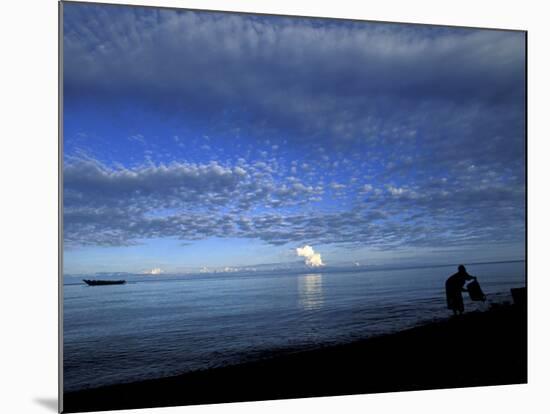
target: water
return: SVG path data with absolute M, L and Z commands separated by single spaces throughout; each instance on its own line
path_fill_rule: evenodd
M 274 350 L 280 351 L 346 342 L 356 339 L 396 331 L 449 315 L 445 305 L 444 280 L 457 269 L 450 266 L 431 268 L 357 272 L 254 275 L 234 274 L 221 276 L 133 277 L 134 282 L 123 285 L 92 287 L 75 283 L 76 279 L 66 278 L 64 289 L 64 391 L 173 375 L 198 369 L 220 366 L 263 357 Z M 525 286 L 524 262 L 468 265 L 469 273 L 477 276 L 490 302 L 511 301 L 510 288 Z M 466 310 L 485 309 L 490 305 L 471 301 L 465 296 Z

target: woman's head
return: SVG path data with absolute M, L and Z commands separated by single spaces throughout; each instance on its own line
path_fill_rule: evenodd
M 464 265 L 459 265 L 458 268 L 459 273 L 465 273 L 466 271 L 466 269 Z

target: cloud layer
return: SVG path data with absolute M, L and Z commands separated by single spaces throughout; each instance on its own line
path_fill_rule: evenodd
M 114 123 L 122 132 L 101 140 L 90 133 L 67 135 L 64 171 L 64 237 L 67 246 L 125 246 L 156 238 L 173 238 L 185 241 L 235 237 L 251 239 L 275 246 L 331 245 L 371 246 L 382 249 L 521 243 L 524 237 L 525 203 L 524 34 L 515 32 L 322 20 L 75 4 L 65 5 L 64 32 L 64 80 L 66 120 L 76 113 L 95 114 L 90 129 L 99 123 Z M 126 124 L 121 120 L 129 110 L 139 108 L 162 124 L 175 124 L 189 133 L 185 136 L 151 136 L 141 130 L 147 127 L 146 120 L 134 115 Z M 143 153 L 131 160 L 115 155 L 107 143 Z
M 275 173 L 265 174 L 257 166 L 244 165 L 243 171 L 214 164 L 200 166 L 183 164 L 138 167 L 134 169 L 112 169 L 93 160 L 74 160 L 65 169 L 65 191 L 64 198 L 65 240 L 68 245 L 129 245 L 148 238 L 171 237 L 186 240 L 196 240 L 211 237 L 239 237 L 256 239 L 275 245 L 307 241 L 316 244 L 345 243 L 384 247 L 416 246 L 465 245 L 475 243 L 500 243 L 521 240 L 525 216 L 523 207 L 524 189 L 516 177 L 497 177 L 494 172 L 475 168 L 455 179 L 432 179 L 422 185 L 406 185 L 402 186 L 362 184 L 350 176 L 346 194 L 340 208 L 334 212 L 319 200 L 344 198 L 337 190 L 318 185 L 314 187 L 295 178 L 291 183 L 280 183 Z
M 212 132 L 237 126 L 255 134 L 269 135 L 273 139 L 292 130 L 307 145 L 327 137 L 335 147 L 358 143 L 379 136 L 412 133 L 423 127 L 432 139 L 469 139 L 464 134 L 468 128 L 475 128 L 479 134 L 498 133 L 500 123 L 521 115 L 524 95 L 524 38 L 521 33 L 483 30 L 452 29 L 404 25 L 340 22 L 311 19 L 213 13 L 181 12 L 112 6 L 79 6 L 69 8 L 65 26 L 65 93 L 68 100 L 87 98 L 125 102 L 129 100 L 192 120 L 215 121 Z M 516 134 L 523 131 L 522 119 L 517 119 Z M 459 127 L 449 136 L 449 123 Z M 74 24 L 84 19 L 86 24 Z

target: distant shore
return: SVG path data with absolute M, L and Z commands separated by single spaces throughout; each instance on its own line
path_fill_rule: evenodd
M 102 272 L 75 274 L 63 274 L 63 280 L 68 277 L 75 280 L 71 283 L 63 283 L 63 286 L 82 285 L 82 279 L 87 278 L 97 278 L 101 279 L 110 278 L 128 278 L 141 277 L 149 280 L 158 280 L 163 277 L 165 278 L 199 276 L 221 276 L 229 274 L 235 274 L 235 272 L 214 271 L 202 273 L 199 271 L 194 272 L 178 273 L 163 272 L 159 274 L 143 273 L 119 272 Z M 326 266 L 315 268 L 315 273 L 342 273 L 363 271 L 366 272 L 393 271 L 417 269 L 456 267 L 456 264 L 452 263 L 445 264 L 437 263 L 435 264 L 407 264 L 399 266 L 391 265 L 338 266 Z M 287 274 L 302 274 L 311 272 L 311 268 L 304 267 L 296 268 L 288 268 L 284 268 L 252 271 L 246 268 L 241 269 L 242 273 L 253 274 L 268 274 L 279 273 L 283 271 Z M 463 264 L 467 266 L 514 263 L 525 262 L 525 259 L 512 259 L 510 260 L 467 262 Z
M 352 343 L 287 354 L 275 354 L 264 360 L 184 374 L 172 377 L 103 387 L 67 393 L 64 397 L 64 412 L 76 412 L 245 401 L 414 390 L 525 383 L 527 379 L 527 317 L 524 309 L 512 305 L 496 307 L 488 311 L 468 313 L 462 316 L 420 326 L 397 333 L 357 341 Z

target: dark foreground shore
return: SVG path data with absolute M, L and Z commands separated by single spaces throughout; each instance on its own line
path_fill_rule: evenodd
M 394 334 L 363 340 L 348 344 L 282 355 L 274 355 L 269 359 L 233 366 L 195 372 L 167 378 L 104 387 L 68 393 L 64 397 L 64 412 L 73 412 L 230 402 L 398 391 L 523 383 L 527 382 L 527 320 L 525 310 L 512 306 L 501 306 L 486 312 L 472 313 L 463 316 L 421 326 Z

